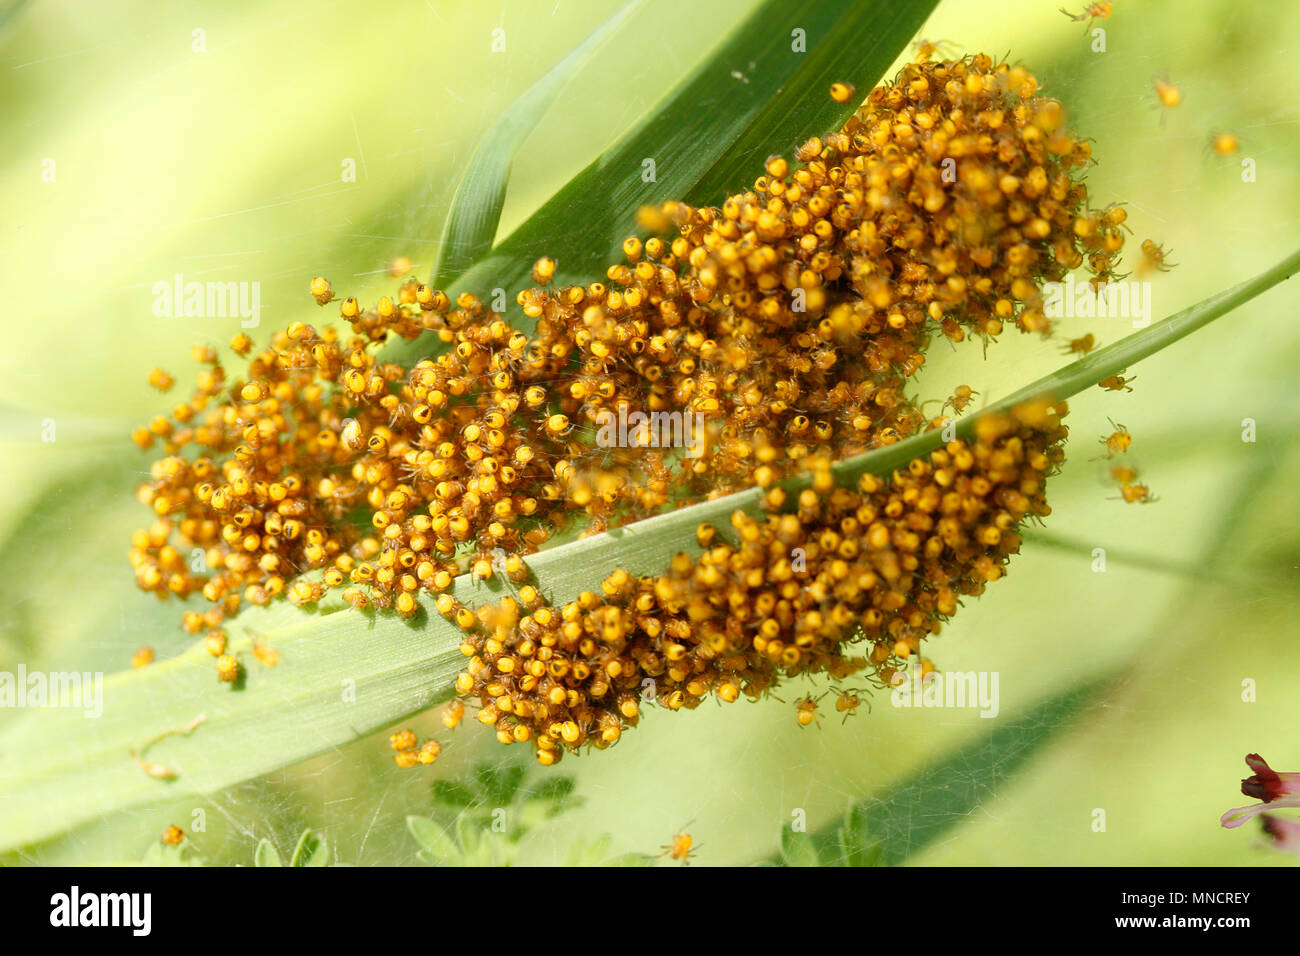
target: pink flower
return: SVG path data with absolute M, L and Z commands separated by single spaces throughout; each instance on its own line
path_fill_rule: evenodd
M 1255 773 L 1242 781 L 1241 788 L 1244 795 L 1257 799 L 1263 802 L 1227 811 L 1221 818 L 1221 825 L 1227 828 L 1236 828 L 1250 818 L 1264 811 L 1295 807 L 1300 809 L 1300 773 L 1291 772 L 1279 774 L 1271 769 L 1259 754 L 1248 754 L 1245 759 L 1248 765 Z M 1286 821 L 1276 821 L 1287 826 L 1300 826 Z
M 1263 813 L 1260 818 L 1265 833 L 1273 842 L 1275 848 L 1295 855 L 1300 856 L 1300 821 L 1286 819 L 1270 813 Z

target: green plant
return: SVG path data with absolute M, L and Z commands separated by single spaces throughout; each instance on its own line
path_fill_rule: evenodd
M 478 766 L 463 785 L 442 779 L 433 785 L 434 815 L 406 817 L 408 832 L 420 846 L 419 860 L 434 866 L 506 866 L 514 864 L 528 848 L 528 842 L 554 818 L 578 809 L 582 801 L 574 795 L 575 783 L 569 776 L 527 780 L 529 769 L 518 764 L 494 765 L 487 764 Z M 607 834 L 591 839 L 576 839 L 565 851 L 564 864 L 587 866 L 639 866 L 648 863 L 646 856 L 634 854 L 614 855 L 610 853 L 611 837 Z

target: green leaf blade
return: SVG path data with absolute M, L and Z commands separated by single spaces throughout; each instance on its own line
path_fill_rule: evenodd
M 274 845 L 267 839 L 263 838 L 258 844 L 255 851 L 254 860 L 256 867 L 279 867 L 283 866 L 280 856 Z
M 293 853 L 291 867 L 328 867 L 329 858 L 328 843 L 325 839 L 314 834 L 312 830 L 306 828 L 301 835 Z
M 819 856 L 813 842 L 811 834 L 795 831 L 792 825 L 788 823 L 782 826 L 780 838 L 780 858 L 782 866 L 791 867 L 815 867 L 820 865 Z
M 439 259 L 432 278 L 433 287 L 441 288 L 485 256 L 492 248 L 505 200 L 511 167 L 518 149 L 568 82 L 599 48 L 604 45 L 642 4 L 644 0 L 633 0 L 618 10 L 519 97 L 483 137 L 475 151 L 457 188 L 444 225 L 439 246 Z
M 820 17 L 811 22 L 809 9 L 792 10 L 792 24 L 806 21 L 808 48 L 806 55 L 790 52 L 791 36 L 778 37 L 774 27 L 775 55 L 805 56 L 806 60 L 786 81 L 771 89 L 771 95 L 735 139 L 683 195 L 687 202 L 716 205 L 726 196 L 746 187 L 758 175 L 767 157 L 774 153 L 790 156 L 797 144 L 841 127 L 924 22 L 937 3 L 861 3 L 852 5 L 845 15 L 836 18 Z M 829 84 L 836 81 L 850 83 L 857 90 L 846 104 L 837 103 L 829 96 Z

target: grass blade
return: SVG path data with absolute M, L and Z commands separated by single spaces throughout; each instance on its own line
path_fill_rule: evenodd
M 10 0 L 12 1 L 0 9 L 0 32 L 11 22 L 15 20 L 16 16 L 29 4 L 30 0 Z
M 439 259 L 433 274 L 433 286 L 440 288 L 486 255 L 492 248 L 505 198 L 511 168 L 516 152 L 569 80 L 642 4 L 644 0 L 632 0 L 617 11 L 519 97 L 484 136 L 476 149 L 456 190 L 444 225 L 439 247 Z
M 283 865 L 278 852 L 270 840 L 263 838 L 255 849 L 255 867 L 279 867 Z
M 835 824 L 809 835 L 823 865 L 861 865 L 853 861 L 874 844 L 878 849 L 881 865 L 898 865 L 925 848 L 981 806 L 997 796 L 997 788 L 1103 696 L 1116 678 L 1112 675 L 1084 680 L 1028 709 L 952 755 L 924 769 L 883 796 L 869 798 L 855 805 L 849 817 L 861 825 L 851 829 Z
M 452 627 L 439 619 L 424 632 L 389 619 L 340 612 L 308 614 L 288 607 L 251 610 L 225 628 L 247 674 L 236 686 L 218 683 L 211 658 L 200 645 L 175 658 L 103 678 L 101 717 L 88 719 L 81 708 L 61 707 L 22 712 L 0 733 L 0 848 L 27 844 L 124 807 L 190 794 L 203 795 L 344 744 L 407 713 L 423 710 L 447 695 L 461 661 Z M 258 639 L 279 651 L 280 662 L 274 670 L 263 667 L 249 652 Z M 172 780 L 159 779 L 142 770 L 132 759 L 132 752 L 142 761 L 176 773 Z M 147 742 L 194 721 L 201 714 L 206 719 L 187 734 Z
M 926 2 L 901 3 L 860 3 L 830 26 L 824 37 L 809 33 L 807 59 L 772 95 L 758 115 L 682 197 L 691 204 L 719 204 L 727 195 L 747 186 L 759 173 L 766 158 L 775 152 L 791 158 L 794 148 L 811 137 L 840 127 L 903 49 L 937 4 Z M 858 91 L 845 105 L 829 98 L 829 84 L 836 81 L 850 82 Z M 773 30 L 776 56 L 789 55 L 790 35 L 777 36 Z

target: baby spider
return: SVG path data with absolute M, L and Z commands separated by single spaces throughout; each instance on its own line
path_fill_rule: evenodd
M 673 836 L 671 843 L 662 847 L 662 852 L 655 857 L 657 859 L 668 855 L 673 861 L 678 861 L 684 866 L 688 866 L 692 853 L 698 850 L 700 845 L 695 843 L 693 837 L 683 829 Z
M 1114 202 L 1100 209 L 1102 223 L 1113 229 L 1122 228 L 1131 232 L 1126 224 L 1127 216 L 1127 211 L 1123 208 L 1124 204 L 1120 202 Z
M 843 714 L 842 725 L 851 716 L 856 714 L 858 708 L 865 704 L 870 712 L 871 707 L 870 700 L 862 696 L 862 692 L 856 689 L 846 689 L 839 692 L 835 702 L 835 709 Z
M 816 698 L 808 695 L 795 701 L 796 719 L 800 727 L 805 727 L 815 722 L 820 726 L 818 719 L 818 703 L 824 694 Z
M 1094 335 L 1089 333 L 1079 338 L 1073 339 L 1063 347 L 1064 354 L 1076 354 L 1082 356 L 1086 356 L 1098 346 Z
M 1112 420 L 1108 419 L 1114 430 L 1111 435 L 1099 438 L 1099 443 L 1105 447 L 1107 453 L 1100 457 L 1109 460 L 1117 454 L 1127 452 L 1132 442 L 1132 437 L 1125 425 L 1116 423 Z
M 1121 498 L 1127 503 L 1139 503 L 1146 504 L 1154 502 L 1160 499 L 1150 494 L 1149 486 L 1132 482 L 1125 482 L 1121 487 Z
M 1224 157 L 1234 155 L 1240 147 L 1239 137 L 1233 133 L 1225 131 L 1219 131 L 1212 134 L 1208 147 L 1217 155 Z
M 1154 77 L 1153 88 L 1160 105 L 1170 109 L 1178 107 L 1181 103 L 1182 95 L 1180 88 L 1176 85 L 1165 75 Z
M 933 40 L 921 39 L 912 44 L 913 48 L 916 53 L 915 62 L 926 62 L 937 53 L 954 54 L 959 47 L 954 41 L 946 40 Z
M 960 385 L 955 388 L 953 395 L 947 399 L 942 407 L 945 409 L 951 407 L 955 413 L 960 413 L 967 407 L 974 396 L 980 394 L 967 385 Z
M 1139 265 L 1139 272 L 1145 274 L 1153 271 L 1168 272 L 1177 265 L 1167 261 L 1168 251 L 1151 239 L 1143 240 L 1140 248 L 1143 258 Z
M 220 680 L 226 683 L 235 683 L 241 675 L 242 667 L 238 658 L 234 655 L 227 653 L 219 656 L 216 662 L 216 671 Z
M 1067 16 L 1072 22 L 1082 22 L 1086 20 L 1085 31 L 1090 28 L 1094 20 L 1108 18 L 1113 11 L 1113 3 L 1101 0 L 1090 5 L 1078 14 L 1073 14 L 1064 8 L 1060 8 L 1060 12 Z
M 255 641 L 252 651 L 255 658 L 266 667 L 271 668 L 277 666 L 279 659 L 279 652 L 275 649 L 259 641 Z
M 459 726 L 465 712 L 464 704 L 458 700 L 453 700 L 443 709 L 442 718 L 443 723 L 449 730 L 453 730 Z
M 843 104 L 848 102 L 854 96 L 855 88 L 852 84 L 843 82 L 836 82 L 831 84 L 830 89 L 830 96 L 835 102 Z
M 1138 474 L 1138 469 L 1128 465 L 1117 464 L 1111 468 L 1110 473 L 1111 479 L 1122 485 L 1135 482 Z
M 544 426 L 546 433 L 553 438 L 557 438 L 567 433 L 571 430 L 571 423 L 567 416 L 563 414 L 557 413 L 551 415 L 545 419 Z
M 1122 369 L 1120 373 L 1104 379 L 1098 383 L 1101 388 L 1112 391 L 1132 391 L 1131 382 L 1135 381 L 1135 377 L 1126 377 L 1122 374 L 1127 369 Z

